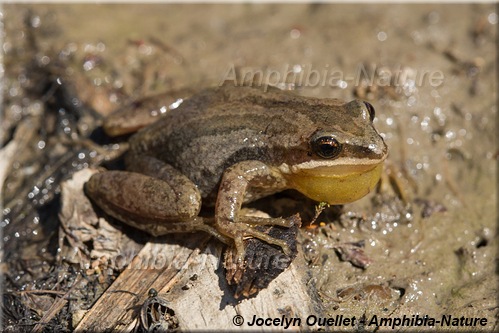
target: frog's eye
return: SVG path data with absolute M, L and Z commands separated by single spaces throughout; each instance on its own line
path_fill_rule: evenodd
M 319 156 L 326 159 L 330 159 L 338 156 L 342 149 L 341 144 L 334 138 L 330 136 L 323 136 L 313 140 L 311 143 L 313 151 Z
M 373 106 L 369 103 L 364 101 L 364 103 L 369 113 L 371 123 L 374 120 L 375 116 L 375 110 Z

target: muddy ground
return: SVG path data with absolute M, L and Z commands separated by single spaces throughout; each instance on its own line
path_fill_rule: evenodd
M 328 315 L 401 317 L 426 316 L 439 319 L 444 315 L 472 318 L 486 318 L 487 323 L 473 330 L 491 331 L 498 328 L 497 285 L 497 145 L 497 41 L 498 9 L 493 4 L 427 5 L 306 4 L 168 5 L 8 5 L 2 8 L 4 31 L 3 48 L 5 84 L 3 88 L 2 147 L 19 139 L 19 147 L 2 166 L 3 227 L 4 255 L 1 268 L 6 277 L 4 284 L 4 325 L 34 324 L 48 305 L 36 307 L 38 311 L 28 310 L 11 296 L 24 289 L 51 289 L 67 277 L 50 277 L 40 286 L 40 276 L 53 274 L 57 248 L 56 187 L 51 196 L 39 197 L 34 181 L 48 166 L 36 167 L 36 161 L 24 155 L 47 154 L 43 113 L 47 91 L 37 91 L 34 72 L 59 60 L 70 66 L 63 74 L 77 82 L 77 94 L 82 101 L 103 115 L 129 100 L 168 89 L 214 85 L 260 71 L 264 81 L 308 96 L 350 99 L 357 97 L 370 101 L 377 109 L 375 124 L 390 149 L 385 178 L 379 191 L 344 207 L 342 215 L 328 222 L 327 213 L 319 217 L 320 227 L 304 230 L 301 238 L 311 274 L 310 283 L 315 285 Z M 364 241 L 363 250 L 369 265 L 361 269 L 337 255 L 339 244 Z M 54 182 L 58 182 L 71 173 L 92 163 L 86 160 L 70 164 Z M 59 115 L 51 124 L 64 134 L 68 119 Z M 22 135 L 14 135 L 16 128 L 35 117 L 34 133 L 27 124 Z M 23 200 L 39 200 L 13 216 L 14 205 L 23 206 Z M 67 130 L 87 135 L 85 128 Z M 348 331 L 352 327 L 334 327 Z M 29 39 L 36 38 L 36 48 Z M 30 67 L 34 58 L 38 66 Z M 410 325 L 400 330 L 413 330 Z M 376 326 L 366 326 L 371 332 Z

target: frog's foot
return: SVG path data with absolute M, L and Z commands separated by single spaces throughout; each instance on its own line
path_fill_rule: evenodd
M 231 238 L 225 235 L 220 232 L 214 227 L 210 225 L 207 224 L 209 223 L 198 223 L 196 226 L 196 230 L 199 231 L 203 231 L 216 238 L 223 243 L 230 245 L 232 244 Z
M 284 253 L 284 254 L 289 256 L 292 252 L 287 243 L 283 240 L 275 238 L 262 231 L 257 230 L 253 225 L 270 225 L 275 226 L 290 227 L 294 225 L 294 219 L 271 218 L 251 217 L 246 216 L 240 219 L 239 223 L 234 223 L 230 225 L 230 237 L 233 238 L 236 251 L 236 259 L 238 263 L 244 263 L 245 253 L 244 239 L 248 237 L 253 237 L 272 245 L 280 247 Z
M 241 222 L 251 225 L 268 225 L 286 227 L 288 228 L 294 226 L 294 219 L 290 218 L 286 219 L 282 218 L 270 218 L 255 216 L 244 216 L 241 220 Z
M 265 233 L 257 230 L 250 225 L 268 225 L 286 227 L 291 227 L 296 224 L 291 217 L 289 220 L 280 218 L 273 219 L 258 217 L 250 217 L 244 216 L 244 223 L 238 223 L 235 227 L 235 234 L 228 236 L 219 231 L 211 225 L 212 221 L 207 220 L 202 223 L 200 218 L 197 218 L 198 222 L 192 225 L 192 229 L 198 231 L 204 231 L 224 243 L 230 245 L 232 244 L 231 239 L 233 239 L 236 248 L 237 260 L 242 263 L 245 255 L 244 239 L 249 236 L 259 239 L 273 245 L 280 247 L 287 256 L 292 252 L 285 241 L 272 237 Z

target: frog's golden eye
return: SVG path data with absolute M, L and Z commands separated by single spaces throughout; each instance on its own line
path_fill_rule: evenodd
M 364 103 L 369 113 L 371 123 L 374 120 L 375 116 L 375 110 L 373 106 L 369 103 L 364 101 Z
M 326 159 L 330 159 L 338 156 L 342 149 L 342 145 L 334 138 L 330 136 L 323 136 L 312 140 L 311 144 L 313 151 L 319 156 Z

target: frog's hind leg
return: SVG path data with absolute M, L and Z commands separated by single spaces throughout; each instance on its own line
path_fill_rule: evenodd
M 189 211 L 189 216 L 197 216 L 201 208 L 201 195 L 195 184 L 186 176 L 172 166 L 154 157 L 141 155 L 131 154 L 131 153 L 126 156 L 126 161 L 127 169 L 138 173 L 162 180 L 165 184 L 165 189 L 175 195 L 175 201 L 178 202 L 177 206 L 183 205 L 192 208 L 192 211 Z
M 93 175 L 85 185 L 86 192 L 93 201 L 109 215 L 136 228 L 143 230 L 155 236 L 171 233 L 204 230 L 213 233 L 203 226 L 203 218 L 197 217 L 201 207 L 201 196 L 196 186 L 185 176 L 181 174 L 170 166 L 154 158 L 146 157 L 141 157 L 142 162 L 135 164 L 135 170 L 141 170 L 146 174 L 124 171 L 109 171 Z M 218 239 L 224 239 L 221 234 Z

